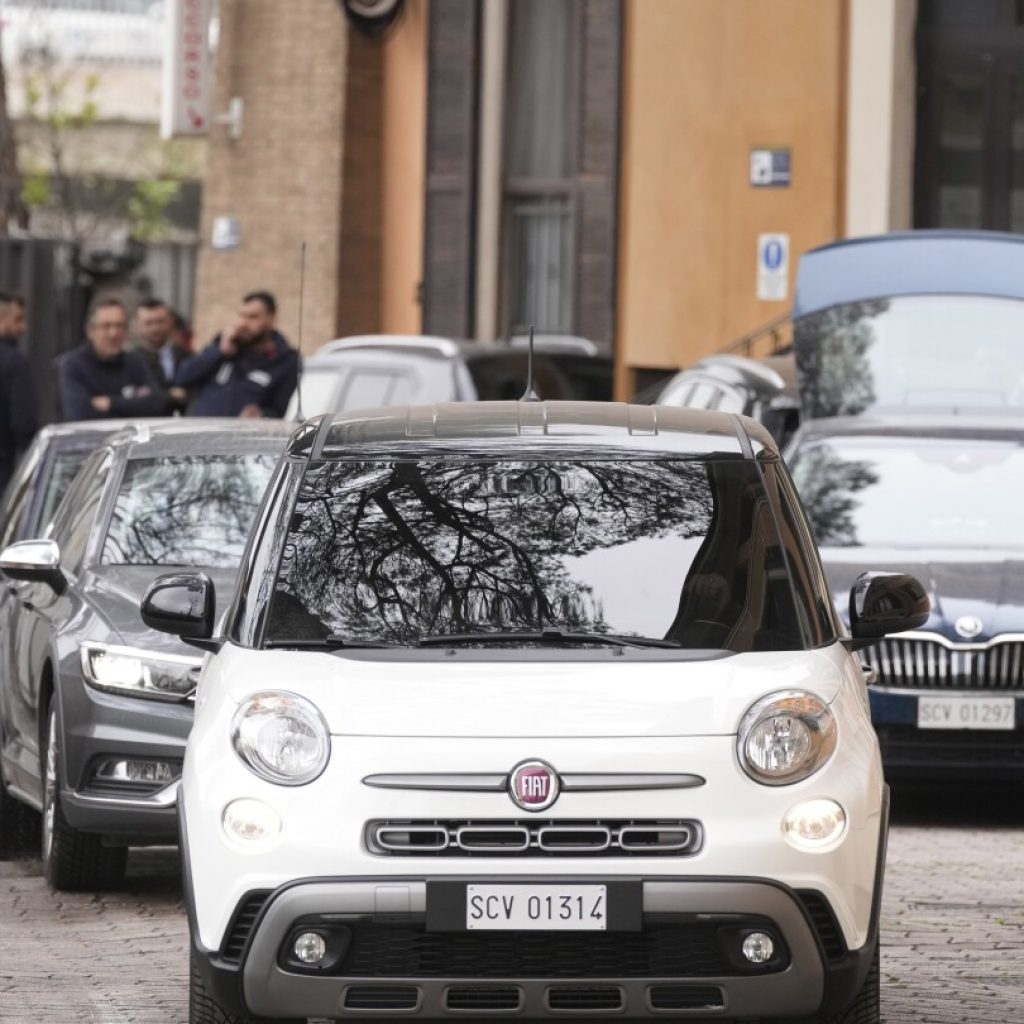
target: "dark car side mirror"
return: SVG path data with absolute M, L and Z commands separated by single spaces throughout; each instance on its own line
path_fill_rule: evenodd
M 868 572 L 860 575 L 851 589 L 849 609 L 850 625 L 853 640 L 852 649 L 859 649 L 886 635 L 915 629 L 925 624 L 932 610 L 925 587 L 914 577 L 903 573 Z
M 11 579 L 48 584 L 57 594 L 63 593 L 67 584 L 66 579 L 60 567 L 60 552 L 57 543 L 50 539 L 32 539 L 18 542 L 7 547 L 0 554 L 0 571 Z
M 212 641 L 216 603 L 214 582 L 204 572 L 166 574 L 159 577 L 148 587 L 143 597 L 140 609 L 143 622 L 152 629 L 176 635 L 205 649 L 212 645 L 218 649 L 220 644 Z

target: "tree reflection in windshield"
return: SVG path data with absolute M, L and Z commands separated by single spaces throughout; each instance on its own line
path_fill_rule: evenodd
M 877 338 L 872 319 L 888 310 L 888 299 L 853 303 L 803 317 L 794 324 L 794 344 L 804 418 L 856 415 L 875 403 L 875 382 L 869 353 Z
M 750 515 L 763 491 L 752 463 L 719 464 L 713 479 L 705 462 L 667 460 L 472 463 L 446 462 L 328 463 L 309 472 L 302 486 L 285 547 L 267 627 L 268 639 L 313 638 L 333 634 L 355 639 L 409 643 L 425 636 L 473 631 L 558 629 L 690 640 L 682 635 L 694 622 L 716 617 L 717 636 L 726 637 L 746 613 L 752 617 L 747 638 L 764 625 L 765 607 L 750 600 L 748 591 L 763 584 L 766 547 L 749 563 L 740 561 L 736 529 L 751 530 Z M 728 498 L 735 510 L 718 515 Z M 736 489 L 721 500 L 717 488 Z
M 276 461 L 274 456 L 249 454 L 232 456 L 137 459 L 128 461 L 103 548 L 103 564 L 178 565 L 234 568 L 239 564 L 249 531 Z
M 838 454 L 828 445 L 820 444 L 801 452 L 793 467 L 793 478 L 805 507 L 811 528 L 819 546 L 858 546 L 859 542 L 854 514 L 859 504 L 856 494 L 879 482 L 879 476 L 869 461 L 846 458 Z

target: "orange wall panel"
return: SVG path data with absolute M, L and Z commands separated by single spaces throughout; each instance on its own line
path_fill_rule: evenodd
M 756 298 L 757 236 L 764 231 L 790 234 L 790 296 L 793 270 L 799 252 L 836 237 L 842 229 L 840 214 L 844 93 L 844 0 L 627 0 L 625 12 L 618 358 L 624 388 L 624 367 L 679 367 L 716 350 L 786 310 L 789 301 L 762 302 Z M 793 181 L 789 188 L 759 189 L 749 184 L 749 153 L 757 146 L 790 147 Z

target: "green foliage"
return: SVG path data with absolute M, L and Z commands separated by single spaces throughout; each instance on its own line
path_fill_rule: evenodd
M 49 205 L 53 198 L 53 190 L 51 176 L 44 171 L 36 170 L 27 170 L 23 172 L 21 196 L 22 202 L 30 209 L 38 209 Z
M 131 236 L 141 241 L 156 241 L 165 236 L 167 232 L 166 212 L 169 205 L 177 198 L 181 188 L 181 182 L 172 178 L 161 177 L 142 180 L 136 184 L 134 193 L 128 201 L 128 213 L 131 224 Z

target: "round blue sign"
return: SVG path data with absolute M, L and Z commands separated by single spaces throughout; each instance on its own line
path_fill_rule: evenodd
M 783 259 L 783 248 L 779 241 L 773 239 L 766 242 L 763 251 L 762 259 L 766 268 L 773 271 L 777 269 L 781 266 Z

